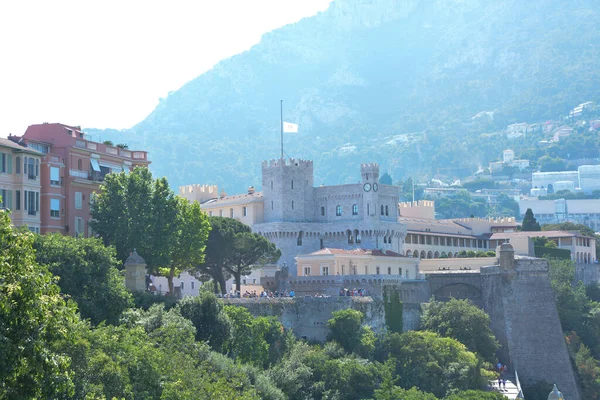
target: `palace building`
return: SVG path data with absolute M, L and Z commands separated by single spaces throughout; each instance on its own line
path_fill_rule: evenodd
M 314 187 L 313 181 L 313 161 L 287 158 L 262 162 L 262 191 L 257 191 L 251 186 L 245 194 L 229 195 L 218 191 L 217 185 L 188 185 L 179 188 L 179 194 L 191 201 L 199 201 L 203 210 L 211 216 L 234 218 L 251 227 L 253 231 L 269 239 L 281 250 L 282 256 L 278 262 L 279 266 L 288 265 L 291 275 L 302 275 L 296 265 L 296 256 L 310 254 L 325 248 L 349 250 L 359 249 L 398 253 L 401 257 L 420 258 L 456 257 L 462 250 L 489 251 L 489 238 L 493 232 L 511 232 L 517 230 L 515 218 L 490 219 L 470 218 L 451 220 L 434 220 L 434 202 L 399 203 L 401 187 L 379 183 L 379 166 L 375 163 L 361 164 L 360 169 L 360 179 L 357 183 Z

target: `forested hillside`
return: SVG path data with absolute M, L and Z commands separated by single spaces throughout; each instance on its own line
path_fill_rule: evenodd
M 128 131 L 104 131 L 101 137 L 150 151 L 154 173 L 167 176 L 173 185 L 192 183 L 216 183 L 234 193 L 251 184 L 260 187 L 260 160 L 279 156 L 279 100 L 284 99 L 284 119 L 300 124 L 299 134 L 286 134 L 285 147 L 287 155 L 315 160 L 315 184 L 352 182 L 358 179 L 358 162 L 376 161 L 398 181 L 409 175 L 442 175 L 459 178 L 476 170 L 478 166 L 498 157 L 505 140 L 497 133 L 513 122 L 537 122 L 567 114 L 570 109 L 585 101 L 600 101 L 600 38 L 598 6 L 593 0 L 500 0 L 496 1 L 338 0 L 322 13 L 264 35 L 261 42 L 248 51 L 225 60 L 165 98 L 147 118 Z M 202 42 L 212 38 L 198 38 L 199 48 Z

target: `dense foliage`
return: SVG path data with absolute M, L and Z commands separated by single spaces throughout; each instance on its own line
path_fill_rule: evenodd
M 232 399 L 393 399 L 397 398 L 435 400 L 463 393 L 480 393 L 486 379 L 477 356 L 457 340 L 426 331 L 376 335 L 369 327 L 362 325 L 364 315 L 355 309 L 334 312 L 330 321 L 331 337 L 326 344 L 310 344 L 298 340 L 274 317 L 254 317 L 244 307 L 225 305 L 209 290 L 201 289 L 199 297 L 185 298 L 169 309 L 162 302 L 143 308 L 131 308 L 131 296 L 123 290 L 123 281 L 118 279 L 114 249 L 105 247 L 98 239 L 76 239 L 52 235 L 37 237 L 30 232 L 13 229 L 5 212 L 0 217 L 0 351 L 4 359 L 0 367 L 0 399 L 56 398 L 121 399 L 184 399 L 207 398 Z M 82 304 L 79 318 L 75 301 Z
M 116 247 L 118 259 L 122 262 L 135 250 L 142 255 L 151 272 L 165 275 L 168 280 L 169 293 L 173 293 L 173 277 L 184 271 L 194 269 L 204 261 L 204 251 L 210 228 L 207 215 L 201 211 L 198 202 L 190 203 L 178 196 L 170 188 L 165 177 L 154 180 L 148 168 L 137 167 L 129 175 L 123 172 L 108 174 L 91 202 L 92 227 L 105 243 Z

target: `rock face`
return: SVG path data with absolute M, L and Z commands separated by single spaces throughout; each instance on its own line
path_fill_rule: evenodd
M 128 131 L 106 131 L 101 136 L 151 151 L 154 171 L 169 178 L 172 185 L 191 183 L 219 183 L 232 194 L 252 184 L 260 188 L 260 160 L 279 157 L 279 100 L 284 99 L 284 120 L 299 123 L 299 134 L 285 134 L 285 151 L 289 156 L 315 160 L 317 183 L 344 183 L 352 179 L 346 168 L 358 161 L 376 161 L 397 180 L 410 173 L 452 168 L 455 177 L 498 155 L 495 137 L 470 147 L 468 139 L 503 128 L 511 122 L 534 122 L 566 114 L 570 108 L 584 101 L 600 99 L 596 86 L 600 79 L 600 32 L 595 25 L 600 13 L 593 0 L 533 0 L 525 2 L 516 0 L 483 1 L 475 0 L 341 0 L 333 2 L 328 10 L 267 34 L 250 50 L 221 62 L 164 99 L 146 119 Z M 472 119 L 477 114 L 487 117 Z

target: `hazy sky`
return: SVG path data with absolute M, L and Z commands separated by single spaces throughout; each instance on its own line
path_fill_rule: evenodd
M 22 134 L 27 126 L 34 123 L 55 122 L 99 128 L 128 128 L 140 121 L 152 111 L 159 99 L 209 69 L 220 60 L 248 49 L 266 32 L 326 9 L 331 0 L 173 0 L 165 1 L 118 0 L 87 1 L 47 0 L 19 1 L 0 1 L 0 137 L 6 137 L 9 133 Z

